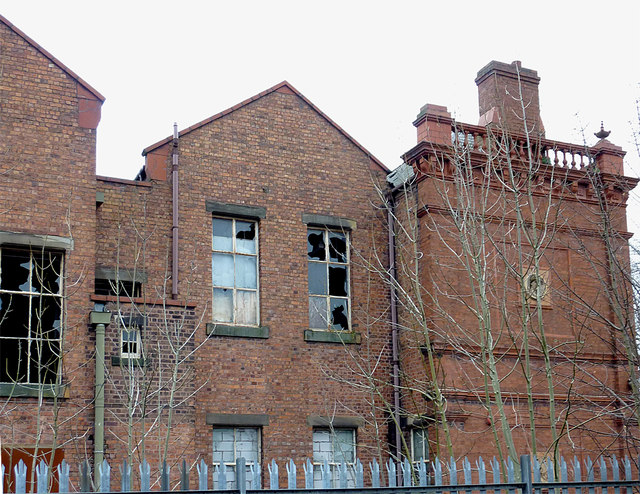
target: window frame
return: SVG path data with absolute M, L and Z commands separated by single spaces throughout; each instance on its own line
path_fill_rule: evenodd
M 34 385 L 46 391 L 50 387 L 53 393 L 60 383 L 63 357 L 62 348 L 65 320 L 65 279 L 64 274 L 66 252 L 59 248 L 50 248 L 45 245 L 24 245 L 0 244 L 0 295 L 7 294 L 11 297 L 15 295 L 28 298 L 26 325 L 27 329 L 25 337 L 19 336 L 3 336 L 0 332 L 0 342 L 4 340 L 13 340 L 26 341 L 28 346 L 26 353 L 26 376 L 24 380 L 0 381 L 0 394 L 4 395 L 6 386 L 12 387 L 9 393 L 17 396 L 25 393 L 32 395 Z M 26 282 L 29 286 L 29 290 L 13 290 L 2 288 L 2 258 L 6 251 L 28 254 L 29 260 L 29 271 Z M 59 310 L 59 326 L 57 330 L 57 338 L 52 338 L 43 334 L 51 332 L 55 335 L 56 329 L 55 325 L 50 328 L 41 328 L 39 337 L 37 331 L 33 332 L 34 301 L 46 297 L 55 300 Z M 54 351 L 59 352 L 56 356 L 55 372 L 51 372 L 52 379 L 48 374 L 42 380 L 31 380 L 31 371 L 32 351 L 38 352 L 37 343 L 54 342 Z M 58 260 L 57 272 L 53 271 L 57 277 L 58 293 L 49 292 L 44 286 L 44 281 L 38 282 L 41 286 L 40 290 L 34 288 L 34 277 L 42 258 L 49 255 L 55 255 Z M 43 364 L 39 358 L 36 366 L 41 369 Z M 20 371 L 20 363 L 16 369 Z M 35 344 L 36 349 L 32 350 Z M 36 315 L 36 319 L 40 318 Z
M 136 324 L 132 324 L 130 321 L 129 325 L 120 328 L 120 347 L 119 345 L 120 353 L 119 351 L 121 359 L 138 359 L 142 357 L 141 344 L 142 346 L 141 335 L 141 328 Z M 124 352 L 124 344 L 131 344 L 131 340 L 124 341 L 124 332 L 135 333 L 136 342 L 135 340 L 136 352 Z
M 430 462 L 429 457 L 429 447 L 428 430 L 425 428 L 415 427 L 410 429 L 411 437 L 411 457 L 413 465 L 418 465 L 418 463 L 423 462 L 428 464 Z M 422 434 L 422 459 L 416 459 L 416 434 Z
M 335 486 L 340 477 L 339 466 L 342 463 L 336 461 L 336 452 L 335 448 L 336 440 L 336 432 L 342 432 L 347 431 L 351 432 L 352 455 L 353 461 L 345 463 L 349 467 L 353 467 L 357 459 L 357 427 L 313 427 L 312 432 L 312 463 L 314 466 L 314 488 L 321 488 L 322 486 L 318 475 L 320 471 L 316 466 L 323 465 L 325 461 L 316 461 L 316 444 L 320 443 L 315 440 L 315 434 L 320 432 L 329 434 L 331 445 L 331 461 L 327 460 L 331 473 L 331 481 Z M 349 476 L 348 483 L 353 481 L 351 469 L 348 467 Z
M 212 467 L 219 467 L 222 462 L 226 467 L 231 469 L 235 473 L 236 460 L 239 456 L 237 451 L 238 435 L 239 431 L 244 430 L 255 430 L 257 434 L 257 466 L 251 461 L 246 460 L 246 467 L 248 471 L 252 464 L 260 473 L 260 478 L 262 478 L 262 427 L 250 425 L 214 425 L 212 429 Z M 215 447 L 214 432 L 217 430 L 233 430 L 233 461 L 215 461 L 213 457 L 216 452 Z M 227 477 L 227 484 L 236 482 L 235 474 L 232 478 Z M 260 489 L 262 486 L 255 486 L 251 485 L 251 490 Z M 254 481 L 247 475 L 246 479 L 247 483 Z M 227 490 L 229 486 L 219 487 L 217 488 Z M 239 489 L 236 484 L 233 489 Z M 217 478 L 214 478 L 214 483 L 217 482 Z
M 211 217 L 211 296 L 212 303 L 211 312 L 211 320 L 213 324 L 255 328 L 260 327 L 260 278 L 259 274 L 260 268 L 259 227 L 259 220 L 251 218 L 222 216 L 214 213 Z M 234 286 L 215 285 L 213 280 L 214 276 L 213 257 L 216 253 L 229 255 L 233 256 L 234 268 Z M 255 258 L 256 274 L 256 289 L 236 287 L 235 272 L 235 263 L 238 256 Z M 249 223 L 255 225 L 255 254 L 243 253 L 237 251 L 236 226 L 237 222 Z M 238 322 L 237 291 L 255 293 L 256 300 L 255 323 Z M 214 315 L 215 295 L 216 288 L 223 289 L 232 290 L 232 321 L 224 321 L 216 320 Z M 232 245 L 232 250 L 220 250 L 214 249 L 214 243 L 213 224 L 216 219 L 221 220 L 230 221 L 232 226 L 232 233 L 231 237 Z
M 323 226 L 308 224 L 306 233 L 307 253 L 307 265 L 308 273 L 307 277 L 308 289 L 308 315 L 309 319 L 308 324 L 309 330 L 319 332 L 323 331 L 328 332 L 352 332 L 352 297 L 351 274 L 351 259 L 350 255 L 351 247 L 351 232 L 343 227 L 342 229 L 329 226 Z M 333 265 L 346 267 L 346 296 L 330 295 L 330 273 L 329 269 Z M 326 283 L 325 287 L 326 294 L 311 294 L 311 279 L 309 275 L 309 267 L 313 264 L 326 265 L 325 279 Z M 345 300 L 347 305 L 347 328 L 342 329 L 334 327 L 333 318 L 331 311 L 331 298 L 336 299 Z M 322 232 L 325 249 L 325 260 L 318 260 L 310 258 L 308 249 L 309 241 L 309 236 L 311 231 Z M 313 327 L 311 322 L 312 298 L 325 298 L 326 310 L 327 308 L 326 317 L 322 318 L 327 322 L 324 328 Z M 333 233 L 344 236 L 346 246 L 345 253 L 346 259 L 344 262 L 336 261 L 332 261 L 330 255 L 330 235 Z

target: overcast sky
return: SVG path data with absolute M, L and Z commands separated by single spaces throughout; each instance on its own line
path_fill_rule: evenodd
M 198 1 L 109 2 L 12 0 L 0 2 L 1 13 L 107 97 L 98 132 L 97 173 L 132 179 L 143 163 L 141 149 L 169 135 L 175 120 L 181 130 L 286 79 L 391 169 L 400 164 L 400 156 L 417 142 L 412 123 L 421 106 L 428 102 L 447 106 L 460 122 L 478 123 L 477 90 L 474 81 L 477 71 L 492 59 L 509 63 L 520 59 L 524 67 L 536 69 L 540 78 L 541 115 L 549 138 L 582 143 L 580 127 L 586 128 L 587 143 L 594 144 L 601 119 L 612 133 L 609 140 L 628 150 L 627 175 L 640 176 L 639 156 L 632 143 L 631 122 L 639 123 L 634 101 L 640 96 L 640 1 L 464 1 L 447 2 L 303 1 L 210 2 Z

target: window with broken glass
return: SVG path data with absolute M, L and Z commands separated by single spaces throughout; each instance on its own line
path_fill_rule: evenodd
M 213 217 L 212 251 L 213 318 L 214 322 L 253 326 L 258 325 L 259 317 L 258 288 L 258 235 L 257 222 Z
M 121 329 L 121 340 L 120 344 L 121 352 L 121 357 L 124 358 L 132 359 L 141 357 L 141 332 L 139 326 L 135 323 L 131 322 L 128 326 Z
M 307 234 L 308 262 L 309 314 L 309 329 L 324 330 L 350 330 L 350 298 L 349 275 L 349 239 L 347 233 L 325 229 L 309 229 Z
M 63 314 L 63 284 L 62 280 L 63 260 L 63 253 L 39 249 L 30 250 L 18 248 L 0 247 L 0 383 L 56 384 L 61 354 L 61 338 Z

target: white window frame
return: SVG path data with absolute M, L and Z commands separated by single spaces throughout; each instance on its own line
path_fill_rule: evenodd
M 131 323 L 120 329 L 120 354 L 121 358 L 130 359 L 136 359 L 141 357 L 141 328 L 135 324 Z M 131 340 L 127 340 L 125 343 L 124 335 L 125 332 L 131 333 L 135 333 L 136 341 L 136 352 L 126 352 L 123 350 L 125 344 L 129 344 Z
M 235 283 L 235 270 L 234 273 L 234 286 L 213 285 L 213 266 L 212 269 L 212 290 L 211 294 L 212 298 L 212 315 L 211 319 L 214 324 L 221 324 L 256 327 L 260 326 L 260 286 L 259 267 L 260 263 L 259 248 L 259 222 L 251 219 L 212 215 L 211 245 L 212 255 L 215 253 L 229 254 L 233 256 L 235 266 L 237 256 L 255 257 L 256 271 L 256 289 L 242 288 L 236 288 Z M 214 318 L 215 288 L 232 290 L 233 294 L 233 321 L 219 321 Z M 255 242 L 256 250 L 255 254 L 249 254 L 237 252 L 236 239 L 236 223 L 239 221 L 245 223 L 251 223 L 255 225 Z M 238 322 L 238 314 L 237 291 L 254 292 L 256 295 L 256 305 L 255 324 L 243 323 Z M 229 221 L 232 223 L 232 251 L 213 249 L 213 220 L 217 219 Z
M 314 231 L 323 232 L 323 238 L 325 246 L 325 260 L 320 260 L 312 259 L 307 255 L 307 265 L 314 263 L 325 265 L 326 271 L 326 295 L 318 294 L 312 294 L 310 291 L 311 280 L 308 279 L 308 291 L 309 315 L 312 309 L 311 298 L 324 298 L 327 311 L 324 318 L 327 326 L 323 328 L 311 327 L 311 317 L 309 316 L 309 329 L 315 331 L 352 331 L 352 320 L 351 313 L 352 309 L 351 296 L 352 291 L 351 284 L 351 274 L 350 251 L 351 240 L 350 239 L 350 231 L 333 228 L 314 226 L 308 226 L 306 236 L 308 246 L 309 232 Z M 330 288 L 329 269 L 331 265 L 345 266 L 347 271 L 346 280 L 347 296 L 342 296 L 330 295 Z M 337 299 L 345 300 L 347 304 L 347 329 L 333 328 L 330 302 L 332 298 Z M 346 243 L 346 262 L 330 261 L 330 252 L 329 235 L 332 233 L 337 233 L 344 235 Z
M 32 353 L 32 349 L 38 341 L 57 342 L 58 352 L 62 351 L 62 337 L 64 325 L 64 271 L 65 253 L 61 250 L 38 247 L 18 246 L 6 246 L 0 245 L 0 295 L 5 294 L 12 296 L 28 297 L 28 314 L 26 321 L 28 328 L 26 337 L 3 336 L 0 332 L 0 345 L 3 340 L 21 340 L 26 342 L 27 348 L 26 380 L 20 380 L 12 384 L 35 384 L 39 385 L 48 384 L 34 380 L 30 376 Z M 2 257 L 6 251 L 16 251 L 29 253 L 28 291 L 1 289 L 2 281 Z M 50 297 L 57 300 L 60 311 L 58 338 L 33 337 L 32 326 L 38 322 L 33 320 L 34 301 L 42 297 Z M 38 257 L 51 254 L 59 256 L 59 271 L 58 293 L 50 293 L 34 290 L 32 281 L 34 276 L 34 263 L 37 267 Z M 54 385 L 58 380 L 61 370 L 62 354 L 58 354 Z
M 413 464 L 417 466 L 419 462 L 429 463 L 429 452 L 428 433 L 427 429 L 421 428 L 412 428 L 411 431 L 411 456 Z M 422 434 L 422 459 L 416 459 L 416 434 Z

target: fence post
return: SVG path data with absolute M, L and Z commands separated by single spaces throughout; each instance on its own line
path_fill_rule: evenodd
M 268 464 L 268 468 L 270 479 L 270 490 L 279 490 L 279 483 L 278 466 L 274 459 L 271 463 L 272 464 Z
M 254 490 L 259 490 L 263 487 L 261 485 L 260 470 L 259 466 L 255 462 L 251 462 L 249 466 L 251 473 L 251 488 Z
M 57 467 L 58 477 L 58 481 L 59 493 L 69 493 L 69 476 L 70 468 L 68 463 L 64 459 Z
M 285 465 L 287 472 L 288 480 L 287 478 L 288 489 L 295 489 L 297 482 L 297 472 L 296 465 L 291 458 Z
M 141 476 L 140 483 L 140 491 L 142 492 L 150 490 L 150 466 L 147 461 L 143 458 L 142 462 L 139 466 L 140 476 Z
M 531 459 L 529 455 L 521 455 L 520 459 L 521 475 L 521 480 L 524 485 L 522 490 L 522 494 L 533 494 L 532 488 L 531 463 Z
M 106 459 L 103 459 L 102 463 L 98 464 L 97 468 L 99 469 L 99 473 L 100 483 L 99 488 L 100 492 L 110 492 L 110 476 L 111 468 Z
M 81 479 L 80 477 L 80 492 L 86 493 L 91 492 L 91 468 L 87 459 L 80 466 Z
M 36 466 L 37 482 L 37 494 L 48 494 L 48 475 L 49 469 L 47 464 L 43 460 Z
M 200 463 L 195 465 L 197 470 L 199 479 L 198 478 L 199 491 L 206 491 L 208 488 L 208 469 L 207 465 L 203 459 L 201 459 Z M 219 489 L 226 489 L 226 485 L 219 485 Z M 223 464 L 221 462 L 221 467 Z
M 129 492 L 131 489 L 131 468 L 126 459 L 122 461 L 124 462 L 121 468 L 120 466 L 121 478 L 121 492 Z
M 303 463 L 303 468 L 305 475 L 305 489 L 313 489 L 313 485 L 314 481 L 313 476 L 313 465 L 310 459 L 308 457 L 305 463 Z
M 397 480 L 396 465 L 394 461 L 390 458 L 388 461 L 387 465 L 388 479 L 388 486 L 391 487 L 397 487 Z
M 165 492 L 169 491 L 170 489 L 170 467 L 165 460 L 163 462 L 161 474 L 161 490 Z
M 235 471 L 236 489 L 238 489 L 240 494 L 246 494 L 246 461 L 244 457 L 236 458 Z
M 16 486 L 15 490 L 16 494 L 24 494 L 26 491 L 26 482 L 27 468 L 23 460 L 20 460 L 17 465 L 14 466 L 14 473 L 16 481 Z
M 374 488 L 380 488 L 380 470 L 379 465 L 376 459 L 374 457 L 373 462 L 369 462 L 369 466 L 371 473 L 371 486 Z
M 187 491 L 190 489 L 189 482 L 189 469 L 188 469 L 186 464 L 186 460 L 183 459 L 181 472 L 180 473 L 180 490 L 183 491 Z
M 364 477 L 363 466 L 360 460 L 356 458 L 356 462 L 354 468 L 355 472 L 356 484 L 356 488 L 364 488 Z

